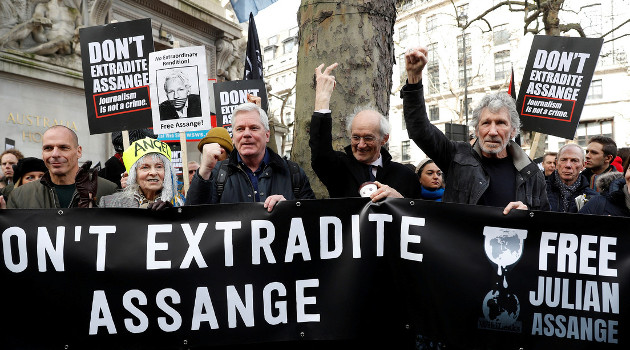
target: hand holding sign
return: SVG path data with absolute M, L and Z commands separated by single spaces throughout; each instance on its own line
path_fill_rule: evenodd
M 259 107 L 262 108 L 262 101 L 261 97 L 253 95 L 249 93 L 247 93 L 247 101 L 255 104 Z
M 208 180 L 213 169 L 221 156 L 226 151 L 217 143 L 204 144 L 202 152 L 201 164 L 199 170 L 199 174 L 204 180 Z

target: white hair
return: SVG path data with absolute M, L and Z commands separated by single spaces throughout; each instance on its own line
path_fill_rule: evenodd
M 137 182 L 137 169 L 139 164 L 143 164 L 145 160 L 148 157 L 153 160 L 162 162 L 164 166 L 165 172 L 162 191 L 161 189 L 160 200 L 170 202 L 175 197 L 177 189 L 177 177 L 176 172 L 171 162 L 163 154 L 155 153 L 148 153 L 138 159 L 131 167 L 129 171 L 129 175 L 127 181 L 127 185 L 123 191 L 124 194 L 130 197 L 134 197 L 135 194 L 142 192 Z

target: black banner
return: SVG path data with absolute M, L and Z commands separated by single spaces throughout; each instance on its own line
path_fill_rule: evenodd
M 525 130 L 536 131 L 569 139 L 573 139 L 577 127 L 603 42 L 601 38 L 560 37 L 554 36 L 538 35 L 534 37 L 517 100 L 517 109 L 521 116 L 522 128 Z
M 107 24 L 102 26 L 95 26 L 80 29 L 80 38 L 84 84 L 90 134 L 94 134 L 151 127 L 152 123 L 151 103 L 149 89 L 149 66 L 147 58 L 154 49 L 151 25 L 151 20 L 147 18 L 131 21 Z
M 269 214 L 260 203 L 181 207 L 157 213 L 142 209 L 0 210 L 3 262 L 0 276 L 4 287 L 0 307 L 5 320 L 0 341 L 2 349 L 202 349 L 219 347 L 242 348 L 290 348 L 381 347 L 411 349 L 429 342 L 442 343 L 448 349 L 615 349 L 629 346 L 627 289 L 630 264 L 630 241 L 626 233 L 630 218 L 515 210 L 505 217 L 501 209 L 395 198 L 373 205 L 365 198 L 283 201 Z
M 266 111 L 268 103 L 266 88 L 263 80 L 259 79 L 253 80 L 245 80 L 229 81 L 213 84 L 213 88 L 216 116 L 216 126 L 225 127 L 232 136 L 232 111 L 241 104 L 247 102 L 247 93 L 251 94 L 255 96 L 261 97 L 261 108 Z

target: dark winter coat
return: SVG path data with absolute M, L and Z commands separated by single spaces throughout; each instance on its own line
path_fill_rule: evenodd
M 202 179 L 198 170 L 194 176 L 186 197 L 186 205 L 226 203 L 255 202 L 255 195 L 253 186 L 247 174 L 243 168 L 245 166 L 238 162 L 236 150 L 230 154 L 228 159 L 217 163 L 208 180 Z M 299 180 L 295 187 L 299 186 L 298 196 L 294 196 L 290 172 L 286 161 L 267 147 L 269 154 L 269 163 L 265 166 L 258 182 L 258 192 L 261 202 L 265 201 L 268 196 L 275 195 L 283 195 L 287 200 L 302 199 L 316 199 L 304 170 L 299 168 Z M 217 185 L 216 181 L 220 169 L 223 162 L 228 162 L 228 173 L 220 200 L 217 192 Z
M 605 215 L 612 216 L 621 216 L 630 217 L 630 211 L 626 205 L 625 198 L 627 191 L 626 182 L 624 178 L 619 178 L 611 183 L 608 191 L 600 195 L 591 198 L 578 213 L 585 214 Z
M 321 113 L 315 112 L 311 120 L 309 145 L 311 149 L 311 165 L 318 177 L 326 187 L 331 198 L 360 197 L 359 188 L 364 183 L 370 181 L 369 165 L 357 161 L 352 152 L 351 146 L 344 147 L 344 152 L 332 150 L 332 119 L 330 113 Z M 416 174 L 405 165 L 392 161 L 392 157 L 386 149 L 381 147 L 381 152 L 383 167 L 377 171 L 376 180 L 393 188 L 406 198 L 421 198 L 421 188 Z
M 547 181 L 547 195 L 551 209 L 551 211 L 560 212 L 564 212 L 562 202 L 561 189 L 557 186 L 556 181 L 558 174 L 555 170 L 549 177 Z M 588 180 L 584 175 L 580 174 L 580 185 L 571 195 L 572 200 L 570 202 L 569 207 L 567 212 L 572 213 L 578 213 L 578 208 L 574 199 L 579 196 L 586 195 L 587 200 L 594 196 L 598 196 L 598 192 L 590 188 Z

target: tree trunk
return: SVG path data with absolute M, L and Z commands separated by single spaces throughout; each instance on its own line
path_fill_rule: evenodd
M 543 10 L 542 13 L 542 18 L 546 35 L 552 35 L 556 36 L 560 35 L 560 31 L 559 27 L 560 23 L 559 16 L 559 11 L 563 4 L 564 0 L 549 0 L 541 5 Z M 548 136 L 547 134 L 539 133 L 538 137 L 536 137 L 537 132 L 533 132 L 530 138 L 531 142 L 530 158 L 535 159 L 543 156 L 545 152 L 545 146 Z
M 307 173 L 317 198 L 328 198 L 328 192 L 317 178 L 310 165 L 311 152 L 308 146 L 310 119 L 313 112 L 315 95 L 314 76 L 315 68 L 322 63 L 326 66 L 338 61 L 339 65 L 333 72 L 337 83 L 330 103 L 333 120 L 333 148 L 340 150 L 350 143 L 345 127 L 347 118 L 357 106 L 371 105 L 385 116 L 389 112 L 389 93 L 392 88 L 392 69 L 394 62 L 393 30 L 396 17 L 394 1 L 388 0 L 346 0 L 333 3 L 323 0 L 303 0 L 298 12 L 299 34 L 299 44 L 297 74 L 295 125 L 291 159 L 299 163 Z

